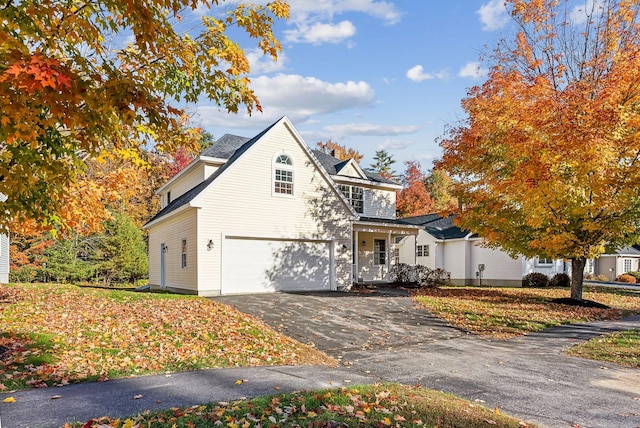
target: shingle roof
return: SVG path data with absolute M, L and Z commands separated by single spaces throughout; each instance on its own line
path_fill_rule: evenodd
M 331 175 L 337 175 L 338 172 L 348 161 L 338 159 L 319 150 L 312 150 L 313 154 L 318 160 L 322 167 Z M 398 184 L 396 181 L 384 178 L 378 174 L 363 170 L 367 178 L 372 181 L 389 184 Z
M 406 218 L 402 219 L 411 224 L 424 226 L 424 230 L 433 236 L 437 239 L 447 240 L 448 239 L 459 239 L 468 236 L 470 232 L 455 226 L 454 221 L 454 216 L 443 217 L 437 214 L 430 214 L 426 215 Z M 472 237 L 478 237 L 475 233 Z
M 281 121 L 278 120 L 251 139 L 246 139 L 244 143 L 239 145 L 231 152 L 233 145 L 239 144 L 244 137 L 240 137 L 227 134 L 217 141 L 202 154 L 209 152 L 208 156 L 223 158 L 222 154 L 231 153 L 226 162 L 208 178 L 174 200 L 154 216 L 147 224 L 148 224 L 188 204 L 198 195 L 224 171 L 230 166 L 257 141 L 276 124 Z M 223 141 L 224 149 L 217 151 L 213 150 L 210 152 L 208 151 L 227 135 L 230 137 Z
M 619 249 L 615 250 L 615 254 L 620 255 L 636 256 L 640 256 L 640 245 L 632 245 L 634 246 L 629 246 Z
M 363 222 L 380 223 L 395 224 L 409 226 L 417 226 L 414 224 L 410 223 L 405 220 L 407 219 L 389 219 L 383 218 L 363 217 L 361 216 L 358 221 Z
M 212 157 L 222 159 L 228 159 L 243 145 L 251 139 L 248 138 L 230 134 L 225 134 L 217 140 L 200 154 L 202 156 Z

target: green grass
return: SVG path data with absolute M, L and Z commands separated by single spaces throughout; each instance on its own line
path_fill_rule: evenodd
M 418 426 L 446 428 L 456 427 L 475 428 L 483 427 L 514 428 L 533 427 L 530 424 L 501 413 L 498 409 L 490 410 L 452 395 L 424 388 L 394 384 L 379 384 L 329 390 L 307 391 L 263 397 L 229 403 L 212 403 L 208 405 L 154 412 L 147 412 L 128 418 L 120 419 L 104 418 L 94 421 L 94 427 L 108 425 L 117 428 L 132 426 L 163 428 L 183 427 L 214 428 L 219 426 L 230 427 L 385 427 L 414 427 Z M 77 422 L 76 427 L 82 426 Z
M 569 355 L 600 361 L 604 361 L 631 367 L 640 368 L 640 329 L 634 329 L 615 333 L 592 339 L 582 344 L 574 346 L 566 352 Z
M 587 289 L 583 294 L 583 298 L 607 304 L 612 309 L 599 309 L 565 305 L 553 303 L 553 299 L 569 296 L 569 289 L 547 288 L 543 289 L 517 288 L 444 287 L 437 289 L 425 289 L 418 292 L 414 299 L 435 315 L 460 328 L 475 333 L 496 338 L 508 338 L 542 330 L 551 326 L 600 320 L 620 319 L 625 316 L 640 313 L 640 295 L 633 292 L 601 288 Z

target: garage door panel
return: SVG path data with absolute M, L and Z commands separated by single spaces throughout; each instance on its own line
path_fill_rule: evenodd
M 326 242 L 300 241 L 287 241 L 240 239 L 227 239 L 223 243 L 222 294 L 274 292 L 281 291 L 330 290 L 330 245 Z

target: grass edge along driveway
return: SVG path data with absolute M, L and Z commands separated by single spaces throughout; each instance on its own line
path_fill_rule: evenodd
M 378 384 L 374 385 L 359 385 L 346 388 L 295 392 L 227 403 L 214 403 L 186 408 L 175 408 L 164 411 L 143 413 L 129 418 L 115 419 L 107 417 L 63 427 L 98 427 L 107 426 L 119 428 L 151 426 L 158 427 L 214 427 L 218 426 L 237 427 L 298 427 L 305 426 L 322 428 L 358 426 L 375 427 L 395 427 L 436 426 L 440 428 L 456 427 L 477 428 L 483 427 L 514 428 L 534 427 L 525 422 L 503 414 L 497 409 L 491 410 L 449 394 L 415 386 L 407 386 L 396 384 Z
M 551 288 L 538 289 L 530 288 L 485 287 L 441 287 L 443 288 L 418 290 L 415 294 L 415 300 L 434 315 L 461 329 L 484 336 L 500 339 L 506 339 L 562 324 L 580 323 L 603 320 L 614 320 L 640 313 L 640 296 L 636 293 L 621 290 L 597 288 L 586 288 L 582 298 L 609 305 L 611 309 L 586 308 L 552 303 L 552 299 L 568 297 L 569 289 Z
M 335 360 L 310 347 L 278 333 L 260 321 L 225 305 L 195 296 L 81 288 L 71 285 L 47 284 L 0 285 L 0 392 L 29 387 L 39 387 L 128 376 L 207 368 L 268 365 L 336 364 Z

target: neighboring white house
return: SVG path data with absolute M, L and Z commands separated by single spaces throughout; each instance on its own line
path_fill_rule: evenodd
M 557 273 L 569 273 L 569 264 L 561 260 L 553 260 L 540 258 L 528 259 L 523 257 L 513 258 L 503 251 L 484 247 L 482 238 L 454 225 L 452 216 L 442 217 L 435 214 L 402 219 L 411 224 L 419 225 L 421 229 L 416 237 L 410 236 L 399 239 L 397 244 L 400 262 L 410 264 L 420 264 L 434 269 L 441 268 L 451 273 L 451 283 L 455 285 L 473 285 L 520 286 L 524 275 L 533 272 L 541 272 L 551 277 Z
M 616 250 L 615 252 L 603 254 L 597 260 L 589 260 L 584 271 L 595 276 L 604 275 L 609 281 L 613 281 L 619 276 L 625 273 L 633 271 L 640 271 L 640 245 L 635 245 Z
M 343 161 L 309 148 L 286 116 L 252 138 L 224 135 L 183 170 L 158 190 L 162 200 L 162 210 L 144 226 L 149 231 L 149 281 L 151 286 L 206 296 L 225 294 L 283 291 L 348 289 L 354 281 L 383 281 L 388 279 L 393 253 L 393 244 L 398 236 L 417 235 L 419 227 L 395 219 L 395 192 L 402 187 L 395 182 L 365 171 L 353 160 Z

